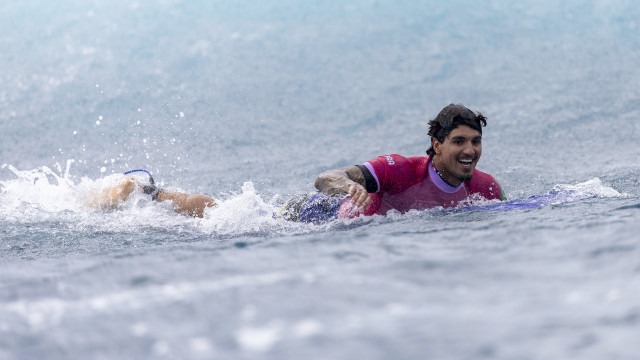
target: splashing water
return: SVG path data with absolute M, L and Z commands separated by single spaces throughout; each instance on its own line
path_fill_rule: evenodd
M 216 199 L 217 206 L 206 209 L 203 219 L 194 219 L 175 214 L 168 203 L 156 203 L 140 192 L 134 192 L 127 201 L 118 205 L 116 212 L 89 206 L 87 199 L 115 185 L 125 177 L 121 174 L 113 174 L 94 180 L 84 177 L 76 185 L 69 177 L 69 168 L 73 160 L 69 160 L 64 173 L 58 165 L 58 173 L 45 166 L 32 170 L 19 170 L 10 164 L 6 166 L 18 179 L 0 181 L 0 214 L 6 221 L 25 222 L 37 222 L 46 219 L 73 223 L 79 221 L 86 226 L 101 224 L 106 227 L 129 231 L 141 226 L 158 226 L 170 229 L 188 224 L 197 232 L 222 237 L 247 235 L 272 236 L 279 234 L 307 233 L 311 231 L 322 231 L 332 227 L 345 228 L 370 221 L 389 221 L 381 217 L 374 216 L 367 220 L 342 219 L 331 224 L 317 225 L 291 222 L 274 217 L 280 204 L 273 200 L 267 203 L 256 190 L 252 182 L 244 182 L 238 194 L 232 194 Z M 515 199 L 504 202 L 475 199 L 465 206 L 450 211 L 489 210 L 510 211 L 578 201 L 596 197 L 607 198 L 625 196 L 612 188 L 604 185 L 600 179 L 595 178 L 575 185 L 565 184 L 556 185 L 547 194 L 535 195 L 523 200 Z M 442 209 L 413 211 L 408 215 L 391 212 L 388 219 L 397 221 L 420 214 L 429 214 Z
M 228 195 L 221 199 L 216 199 L 218 206 L 206 209 L 203 219 L 186 217 L 173 212 L 170 204 L 152 202 L 148 196 L 138 192 L 132 193 L 124 203 L 120 203 L 115 210 L 101 209 L 91 205 L 91 199 L 106 189 L 112 188 L 126 177 L 121 174 L 113 174 L 94 180 L 84 177 L 76 184 L 68 177 L 70 161 L 63 175 L 43 166 L 33 170 L 19 170 L 11 165 L 6 166 L 18 179 L 0 181 L 0 215 L 4 220 L 23 223 L 51 220 L 73 223 L 80 222 L 86 226 L 101 225 L 100 228 L 119 229 L 126 232 L 141 226 L 158 226 L 170 229 L 187 224 L 200 233 L 218 236 L 234 236 L 252 234 L 264 236 L 286 233 L 305 233 L 319 228 L 309 224 L 301 224 L 275 218 L 274 213 L 278 210 L 278 205 L 265 202 L 255 189 L 253 183 L 246 182 L 242 185 L 240 193 Z
M 69 169 L 73 160 L 69 160 L 64 174 L 56 173 L 46 166 L 41 167 L 33 170 L 19 171 L 12 165 L 5 166 L 19 178 L 15 180 L 0 181 L 0 189 L 2 192 L 1 205 L 2 213 L 6 215 L 12 212 L 18 212 L 36 210 L 53 213 L 68 210 L 78 210 L 76 185 L 69 179 Z

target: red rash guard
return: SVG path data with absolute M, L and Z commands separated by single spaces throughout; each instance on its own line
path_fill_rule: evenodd
M 423 157 L 404 157 L 393 153 L 393 155 L 380 156 L 361 165 L 356 165 L 365 173 L 366 187 L 373 201 L 363 214 L 368 215 L 378 214 L 383 215 L 392 209 L 401 212 L 405 212 L 414 209 L 419 210 L 437 207 L 454 207 L 474 193 L 488 199 L 504 199 L 504 195 L 498 182 L 491 175 L 474 169 L 473 179 L 454 187 L 447 183 L 436 173 L 435 169 L 431 164 L 431 156 Z M 339 217 L 353 217 L 362 213 L 353 213 L 350 202 L 346 201 L 340 208 Z

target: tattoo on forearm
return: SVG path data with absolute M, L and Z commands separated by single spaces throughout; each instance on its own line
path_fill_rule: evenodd
M 355 182 L 363 186 L 364 187 L 366 187 L 366 181 L 363 172 L 357 167 L 353 166 L 346 169 L 346 172 L 349 178 L 350 179 Z
M 318 190 L 329 195 L 340 194 L 344 194 L 348 192 L 350 186 L 355 182 L 363 186 L 366 186 L 366 181 L 362 172 L 358 167 L 354 166 L 335 170 L 331 170 L 321 174 L 316 180 L 315 185 Z

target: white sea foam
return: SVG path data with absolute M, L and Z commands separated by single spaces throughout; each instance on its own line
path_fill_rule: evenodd
M 84 177 L 74 183 L 69 176 L 70 161 L 64 171 L 60 167 L 57 172 L 45 166 L 30 170 L 19 170 L 8 164 L 7 168 L 16 176 L 12 179 L 0 181 L 0 218 L 19 223 L 36 222 L 46 220 L 56 220 L 82 227 L 128 232 L 142 226 L 165 227 L 169 230 L 187 226 L 195 231 L 216 236 L 228 236 L 261 233 L 265 234 L 285 232 L 289 233 L 308 232 L 314 229 L 313 225 L 296 223 L 273 218 L 277 207 L 264 201 L 251 182 L 244 183 L 239 193 L 216 198 L 217 207 L 206 209 L 204 219 L 188 217 L 174 213 L 169 203 L 154 203 L 148 196 L 138 192 L 132 193 L 125 202 L 117 204 L 114 209 L 103 209 L 95 206 L 95 200 L 104 190 L 115 186 L 125 178 L 123 174 L 112 174 L 95 180 Z
M 625 196 L 625 195 L 610 187 L 603 184 L 599 178 L 593 178 L 575 185 L 565 184 L 561 184 L 557 185 L 552 189 L 551 193 L 563 193 L 571 195 L 577 200 L 579 199 L 595 197 L 604 198 L 611 198 Z
M 286 233 L 291 234 L 322 230 L 325 227 L 304 223 L 297 223 L 275 218 L 278 206 L 265 201 L 257 191 L 252 182 L 245 182 L 238 193 L 215 198 L 218 206 L 206 209 L 204 219 L 196 219 L 176 214 L 171 210 L 171 205 L 166 203 L 156 203 L 140 192 L 135 192 L 124 202 L 119 204 L 114 211 L 101 209 L 91 205 L 91 199 L 104 190 L 114 186 L 124 179 L 123 174 L 112 174 L 95 180 L 84 177 L 75 183 L 70 179 L 69 170 L 73 160 L 68 160 L 64 171 L 60 165 L 56 164 L 57 172 L 44 165 L 34 170 L 19 170 L 11 165 L 5 165 L 17 178 L 0 181 L 0 214 L 4 219 L 19 222 L 34 222 L 51 219 L 67 222 L 76 226 L 129 232 L 142 226 L 165 227 L 170 230 L 180 227 L 189 227 L 194 231 L 215 236 L 234 236 L 246 234 L 258 234 L 269 235 Z M 597 197 L 604 198 L 625 196 L 616 190 L 603 184 L 600 179 L 595 178 L 576 184 L 558 184 L 546 196 L 551 196 L 549 203 L 562 203 Z M 407 214 L 390 212 L 384 221 L 400 220 L 407 217 L 417 216 L 414 211 Z M 473 205 L 485 205 L 497 202 L 474 198 L 464 202 Z M 341 222 L 347 225 L 360 219 L 348 219 Z
M 10 164 L 6 167 L 17 176 L 17 179 L 0 181 L 0 188 L 2 195 L 0 202 L 0 210 L 2 213 L 30 211 L 34 209 L 38 209 L 47 212 L 59 212 L 77 209 L 74 183 L 68 177 L 68 170 L 72 160 L 67 162 L 67 167 L 63 175 L 61 170 L 57 173 L 45 166 L 32 170 L 20 171 Z
M 69 177 L 69 167 L 73 161 L 69 160 L 65 171 L 58 165 L 57 172 L 46 166 L 31 170 L 19 170 L 11 165 L 6 166 L 15 175 L 14 179 L 0 181 L 0 217 L 6 220 L 19 223 L 25 223 L 52 220 L 60 221 L 75 226 L 89 225 L 114 229 L 128 229 L 128 225 L 134 224 L 157 224 L 157 216 L 168 213 L 165 206 L 154 206 L 148 197 L 141 193 L 133 193 L 125 202 L 118 205 L 115 212 L 95 206 L 93 200 L 103 191 L 116 185 L 125 178 L 123 174 L 112 174 L 95 180 L 84 177 L 75 182 Z
M 281 231 L 285 230 L 294 231 L 308 231 L 312 225 L 296 223 L 274 218 L 274 214 L 277 210 L 277 206 L 265 202 L 255 189 L 253 183 L 249 182 L 245 182 L 241 189 L 241 193 L 232 196 L 225 200 L 219 201 L 217 206 L 206 210 L 205 216 L 201 224 L 202 229 L 209 233 L 214 233 L 224 235 L 229 235 L 247 233 L 264 233 L 272 231 Z
M 269 350 L 282 338 L 283 325 L 280 321 L 275 321 L 260 327 L 243 327 L 238 330 L 235 335 L 236 340 L 242 349 L 254 352 L 265 352 Z

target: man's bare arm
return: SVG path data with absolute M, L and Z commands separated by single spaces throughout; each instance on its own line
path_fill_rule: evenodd
M 178 192 L 170 192 L 160 191 L 156 199 L 158 202 L 171 201 L 173 206 L 174 211 L 187 215 L 197 217 L 203 217 L 204 210 L 208 207 L 216 206 L 216 204 L 213 198 L 202 194 L 190 194 Z
M 130 195 L 136 190 L 141 191 L 143 186 L 132 176 L 127 176 L 118 181 L 115 185 L 106 188 L 99 191 L 92 192 L 83 200 L 87 206 L 104 209 L 114 209 L 127 200 Z M 171 201 L 174 209 L 176 212 L 195 217 L 203 217 L 205 208 L 217 205 L 212 197 L 200 194 L 190 194 L 166 190 L 158 191 L 156 199 L 158 202 Z
M 368 205 L 373 201 L 366 190 L 366 179 L 361 169 L 355 166 L 351 166 L 344 168 L 326 171 L 318 176 L 315 182 L 315 186 L 319 191 L 328 195 L 341 194 L 348 194 L 351 198 L 351 202 L 356 206 L 366 209 Z

